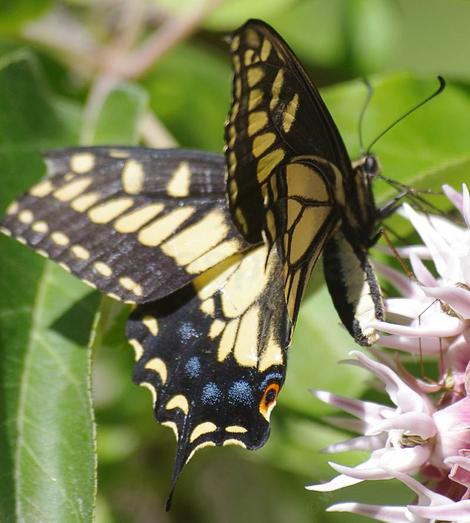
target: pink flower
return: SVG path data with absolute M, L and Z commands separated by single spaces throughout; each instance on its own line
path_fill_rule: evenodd
M 326 491 L 334 490 L 369 479 L 391 479 L 394 471 L 405 472 L 415 472 L 429 460 L 435 441 L 437 430 L 433 417 L 435 410 L 429 398 L 418 390 L 412 388 L 399 378 L 395 372 L 384 364 L 376 362 L 357 351 L 351 352 L 358 360 L 349 360 L 348 363 L 358 365 L 372 372 L 381 380 L 395 407 L 387 406 L 365 401 L 348 399 L 321 391 L 314 393 L 318 398 L 331 405 L 341 408 L 360 419 L 360 423 L 354 423 L 354 428 L 362 432 L 363 436 L 328 447 L 327 452 L 334 452 L 352 450 L 371 450 L 371 455 L 368 460 L 355 467 L 345 467 L 335 463 L 329 463 L 340 475 L 325 484 L 307 486 L 309 490 Z
M 328 508 L 327 511 L 335 512 L 350 512 L 371 517 L 387 523 L 435 523 L 437 520 L 457 523 L 470 522 L 470 500 L 467 499 L 456 502 L 449 498 L 440 494 L 433 492 L 411 477 L 400 473 L 395 473 L 395 477 L 405 484 L 417 494 L 417 503 L 404 506 L 385 506 L 356 503 L 342 503 L 336 504 Z
M 431 460 L 431 463 L 440 466 L 449 458 L 453 456 L 457 456 L 461 450 L 470 449 L 470 396 L 467 396 L 462 399 L 444 408 L 437 410 L 433 416 L 433 420 L 436 427 L 438 436 Z
M 462 215 L 464 228 L 438 216 L 423 215 L 404 204 L 403 212 L 413 224 L 424 244 L 399 249 L 400 254 L 408 258 L 414 273 L 414 279 L 384 265 L 378 268 L 403 296 L 386 300 L 387 321 L 374 321 L 369 326 L 385 333 L 380 339 L 381 345 L 410 353 L 435 363 L 438 379 L 434 382 L 415 377 L 399 362 L 386 355 L 376 353 L 379 363 L 356 351 L 352 353 L 356 358 L 347 362 L 368 369 L 381 381 L 391 401 L 391 406 L 345 398 L 321 391 L 314 393 L 322 401 L 340 408 L 357 418 L 337 419 L 337 425 L 361 433 L 358 437 L 328 447 L 326 451 L 370 450 L 370 458 L 355 467 L 345 467 L 331 461 L 330 465 L 340 474 L 327 483 L 308 486 L 309 490 L 326 491 L 334 490 L 366 480 L 399 479 L 418 496 L 414 503 L 404 506 L 379 506 L 356 503 L 339 503 L 327 510 L 358 513 L 389 523 L 470 522 L 470 194 L 464 184 L 461 194 L 447 186 L 442 187 L 445 193 Z M 434 273 L 425 265 L 424 260 L 432 260 L 435 268 Z
M 399 249 L 400 254 L 409 258 L 416 280 L 411 281 L 393 269 L 382 267 L 385 277 L 389 279 L 404 296 L 400 298 L 391 298 L 386 300 L 386 309 L 389 317 L 402 320 L 395 323 L 377 321 L 372 322 L 371 327 L 391 335 L 381 337 L 379 341 L 381 345 L 414 353 L 439 355 L 444 352 L 455 352 L 452 346 L 461 337 L 465 340 L 462 350 L 469 353 L 468 342 L 470 334 L 470 196 L 465 183 L 461 195 L 447 185 L 442 188 L 461 213 L 466 227 L 461 227 L 439 216 L 428 216 L 417 212 L 405 203 L 403 212 L 413 224 L 425 245 L 413 246 Z M 440 277 L 435 277 L 422 261 L 431 258 Z
M 466 488 L 466 493 L 462 496 L 466 499 L 470 498 L 470 449 L 459 450 L 459 455 L 454 456 L 446 459 L 446 463 L 451 466 L 451 470 L 449 476 L 450 479 L 455 482 L 458 483 Z

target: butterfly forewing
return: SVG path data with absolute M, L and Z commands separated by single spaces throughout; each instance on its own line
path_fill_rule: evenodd
M 225 170 L 223 159 L 219 156 L 183 150 L 156 150 L 137 148 L 82 148 L 47 152 L 46 159 L 49 175 L 11 206 L 1 224 L 2 230 L 26 243 L 42 254 L 60 263 L 77 276 L 113 297 L 132 302 L 145 302 L 158 299 L 185 285 L 200 273 L 248 246 L 233 224 L 226 206 L 225 195 Z

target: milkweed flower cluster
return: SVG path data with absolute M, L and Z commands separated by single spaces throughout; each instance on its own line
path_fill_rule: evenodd
M 402 212 L 411 222 L 424 243 L 402 249 L 399 253 L 409 259 L 414 275 L 410 278 L 388 267 L 382 267 L 382 272 L 403 297 L 386 299 L 387 322 L 377 320 L 371 325 L 382 333 L 379 342 L 382 346 L 411 354 L 435 363 L 438 377 L 434 382 L 415 377 L 396 359 L 377 351 L 375 360 L 357 351 L 350 353 L 354 357 L 346 362 L 362 367 L 379 379 L 391 402 L 391 406 L 341 397 L 324 391 L 314 392 L 319 399 L 354 416 L 337 422 L 343 427 L 359 433 L 358 437 L 327 447 L 328 452 L 359 450 L 371 452 L 369 458 L 354 468 L 333 463 L 329 465 L 340 474 L 327 483 L 311 485 L 307 489 L 319 491 L 332 491 L 367 480 L 398 479 L 415 493 L 415 500 L 407 506 L 386 506 L 357 503 L 340 503 L 329 507 L 329 511 L 352 512 L 390 523 L 470 522 L 470 196 L 467 186 L 463 185 L 462 194 L 447 186 L 443 187 L 444 192 L 463 217 L 464 227 L 439 216 L 421 214 L 405 204 Z M 426 267 L 425 260 L 432 260 L 437 277 Z

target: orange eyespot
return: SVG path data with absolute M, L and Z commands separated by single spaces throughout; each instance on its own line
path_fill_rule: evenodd
M 265 390 L 259 405 L 259 410 L 265 419 L 269 422 L 271 412 L 276 404 L 277 398 L 280 388 L 277 383 L 270 383 Z

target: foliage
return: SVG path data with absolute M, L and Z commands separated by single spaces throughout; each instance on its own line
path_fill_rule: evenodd
M 95 431 L 89 391 L 91 378 L 90 345 L 93 349 L 93 392 L 97 431 L 99 489 L 95 517 L 98 522 L 155 521 L 227 522 L 236 521 L 344 521 L 344 516 L 322 513 L 332 498 L 307 492 L 302 487 L 330 476 L 326 457 L 318 453 L 328 442 L 345 438 L 321 419 L 328 411 L 308 394 L 312 386 L 358 397 L 372 393 L 359 370 L 336 365 L 352 347 L 352 341 L 341 328 L 317 269 L 302 309 L 290 356 L 288 378 L 274 416 L 271 440 L 257 453 L 229 448 L 201 452 L 185 470 L 170 515 L 163 512 L 174 452 L 173 434 L 154 423 L 147 392 L 131 384 L 132 356 L 123 333 L 127 308 L 94 293 L 60 269 L 3 235 L 0 239 L 0 468 L 2 475 L 0 514 L 1 521 L 92 521 L 95 503 Z M 468 19 L 470 4 L 463 0 L 430 0 L 425 18 L 418 0 L 366 0 L 229 1 L 202 21 L 203 30 L 177 45 L 138 78 L 122 78 L 95 108 L 89 95 L 96 80 L 92 69 L 34 33 L 42 13 L 51 16 L 58 11 L 52 3 L 23 0 L 0 7 L 0 159 L 2 183 L 0 210 L 45 173 L 39 152 L 44 148 L 76 145 L 83 141 L 105 144 L 148 142 L 148 135 L 141 133 L 142 115 L 155 114 L 182 146 L 222 151 L 223 124 L 229 101 L 230 65 L 222 34 L 251 16 L 264 17 L 285 36 L 324 88 L 322 92 L 354 157 L 359 151 L 357 124 L 366 93 L 363 83 L 353 78 L 368 73 L 375 91 L 364 121 L 364 141 L 367 146 L 392 121 L 437 88 L 436 75 L 446 73 L 449 85 L 445 93 L 399 124 L 374 146 L 386 175 L 407 184 L 436 189 L 444 182 L 456 184 L 467 178 L 470 165 L 470 70 L 461 50 L 470 47 L 469 37 L 463 21 Z M 110 44 L 109 13 L 100 2 L 69 0 L 63 8 L 86 27 L 102 47 Z M 142 2 L 162 17 L 183 16 L 197 2 L 181 0 L 177 12 L 168 11 L 175 2 Z M 383 202 L 394 193 L 386 183 L 376 183 L 376 199 Z M 396 500 L 405 490 L 396 486 L 379 494 Z M 368 499 L 358 486 L 354 498 Z M 398 218 L 393 225 L 403 227 Z M 362 521 L 352 516 L 347 521 Z

